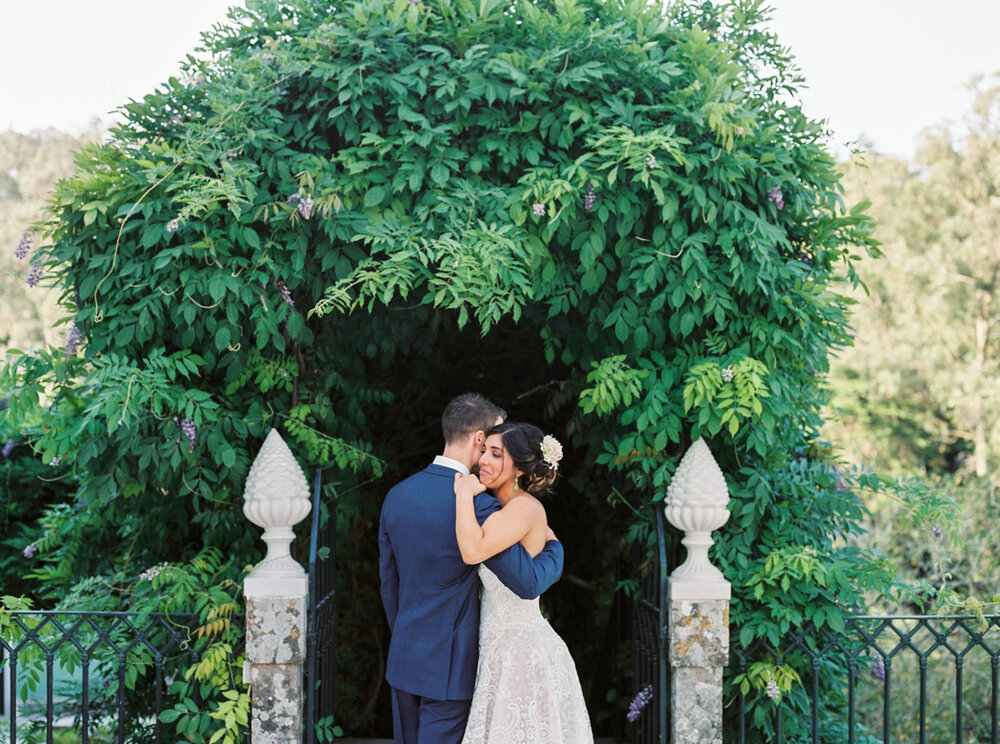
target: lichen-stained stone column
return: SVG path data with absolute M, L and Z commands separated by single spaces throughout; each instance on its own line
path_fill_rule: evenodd
M 267 545 L 267 555 L 244 580 L 244 593 L 247 604 L 247 625 L 245 681 L 251 684 L 251 736 L 255 744 L 301 744 L 303 732 L 302 702 L 308 584 L 306 572 L 290 555 L 289 546 L 294 537 L 292 527 L 307 515 L 311 507 L 306 479 L 289 449 L 277 432 L 271 429 L 250 470 L 244 496 L 244 513 L 251 522 L 265 529 L 263 539 Z
M 728 660 L 729 644 L 729 604 L 731 585 L 708 558 L 708 549 L 713 543 L 711 532 L 724 524 L 728 518 L 728 489 L 721 471 L 704 441 L 699 438 L 683 457 L 668 489 L 665 512 L 669 522 L 686 533 L 682 542 L 688 549 L 687 560 L 667 579 L 670 610 L 669 659 L 671 670 L 672 726 L 670 744 L 722 744 L 722 674 Z
M 686 600 L 671 595 L 670 604 L 670 647 L 672 720 L 671 743 L 676 744 L 722 744 L 722 675 L 728 659 L 729 643 L 728 618 L 728 600 Z

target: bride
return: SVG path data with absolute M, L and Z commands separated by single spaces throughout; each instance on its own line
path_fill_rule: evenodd
M 563 642 L 540 613 L 538 599 L 522 600 L 504 586 L 487 567 L 478 567 L 483 586 L 477 678 L 463 744 L 587 744 L 593 742 L 589 718 L 573 660 Z M 562 452 L 558 441 L 528 423 L 503 423 L 488 431 L 479 463 L 479 476 L 455 474 L 456 534 L 464 563 L 478 564 L 519 541 L 532 557 L 541 551 L 549 534 L 544 507 L 538 499 L 554 482 Z M 503 506 L 480 526 L 475 515 L 474 496 L 488 488 Z

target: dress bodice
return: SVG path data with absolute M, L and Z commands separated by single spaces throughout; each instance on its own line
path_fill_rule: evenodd
M 538 598 L 526 600 L 519 597 L 502 583 L 497 576 L 484 565 L 480 565 L 478 572 L 483 585 L 480 637 L 481 646 L 484 640 L 484 635 L 499 631 L 505 628 L 527 624 L 547 623 L 541 613 Z
M 486 566 L 480 566 L 478 572 L 483 585 L 480 634 L 478 675 L 463 744 L 593 744 L 593 737 L 584 699 L 573 661 L 566 646 L 540 612 L 539 599 L 523 600 L 509 589 Z

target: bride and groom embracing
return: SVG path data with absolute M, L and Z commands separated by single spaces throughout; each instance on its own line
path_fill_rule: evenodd
M 567 648 L 540 613 L 537 597 L 561 576 L 564 550 L 547 523 L 539 498 L 555 481 L 561 449 L 557 442 L 530 424 L 504 423 L 505 412 L 479 394 L 467 394 L 450 401 L 441 419 L 446 448 L 428 467 L 396 485 L 384 499 L 379 532 L 381 593 L 391 632 L 386 678 L 391 687 L 395 744 L 588 744 L 594 740 L 576 670 Z

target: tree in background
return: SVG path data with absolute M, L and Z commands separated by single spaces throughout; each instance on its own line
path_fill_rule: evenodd
M 933 588 L 933 601 L 926 607 L 946 614 L 995 614 L 1000 607 L 996 553 L 1000 507 L 997 488 L 1000 447 L 998 372 L 1000 315 L 1000 250 L 1000 79 L 975 80 L 973 104 L 962 130 L 943 126 L 927 133 L 914 162 L 868 153 L 857 156 L 847 167 L 844 181 L 848 198 L 870 200 L 885 258 L 862 269 L 869 293 L 856 292 L 852 314 L 858 342 L 842 352 L 831 373 L 834 416 L 825 431 L 853 461 L 861 460 L 877 469 L 917 478 L 955 504 L 954 512 L 921 525 L 905 520 L 906 506 L 890 498 L 868 498 L 870 532 L 860 538 L 859 544 L 878 546 L 906 578 Z M 942 668 L 940 680 L 921 680 L 915 667 L 897 664 L 893 669 L 893 699 L 918 699 L 924 686 L 929 709 L 951 709 L 953 692 Z M 992 704 L 974 683 L 963 701 L 966 738 L 986 737 Z M 953 737 L 955 721 L 948 715 L 928 727 L 928 740 Z M 988 678 L 989 669 L 966 662 L 969 679 Z M 912 721 L 906 721 L 900 734 L 912 730 Z
M 857 292 L 852 314 L 858 343 L 840 354 L 832 373 L 834 415 L 826 431 L 852 461 L 863 461 L 880 470 L 919 478 L 953 499 L 958 509 L 952 518 L 925 525 L 899 523 L 903 506 L 890 499 L 871 499 L 868 504 L 873 513 L 871 534 L 865 542 L 879 546 L 906 574 L 936 587 L 941 605 L 981 611 L 997 608 L 996 527 L 1000 512 L 997 494 L 1000 441 L 997 413 L 1000 407 L 1000 250 L 1000 85 L 993 79 L 974 81 L 974 101 L 963 132 L 943 127 L 928 132 L 914 162 L 868 153 L 855 158 L 846 170 L 845 185 L 850 198 L 870 200 L 886 257 L 864 268 L 868 294 Z
M 11 132 L 0 133 L 0 245 L 8 248 L 0 252 L 0 348 L 43 348 L 48 344 L 59 344 L 67 329 L 54 324 L 65 316 L 65 310 L 57 305 L 55 295 L 39 286 L 31 287 L 26 281 L 32 271 L 30 257 L 40 240 L 40 235 L 32 235 L 28 229 L 43 213 L 46 199 L 57 180 L 69 176 L 75 168 L 73 155 L 81 146 L 96 139 L 96 133 L 77 138 L 52 130 L 28 135 Z M 17 595 L 28 591 L 32 583 L 25 578 L 37 549 L 33 542 L 39 535 L 38 521 L 46 506 L 66 501 L 68 492 L 62 471 L 39 460 L 16 426 L 5 420 L 0 420 L 0 544 L 4 549 L 0 557 L 0 586 L 5 594 Z M 7 406 L 0 392 L 0 410 Z
M 232 580 L 260 552 L 240 513 L 240 497 L 252 456 L 270 427 L 281 428 L 308 467 L 336 464 L 338 565 L 352 567 L 338 578 L 338 701 L 353 732 L 385 732 L 389 718 L 380 669 L 387 636 L 378 605 L 374 529 L 389 483 L 424 463 L 439 448 L 436 420 L 449 396 L 476 388 L 566 441 L 565 480 L 548 514 L 567 547 L 566 579 L 546 598 L 554 624 L 575 651 L 598 731 L 614 728 L 635 689 L 615 665 L 613 604 L 635 579 L 615 572 L 624 544 L 651 541 L 652 507 L 661 503 L 676 464 L 694 438 L 705 436 L 727 477 L 734 500 L 715 555 L 735 587 L 732 615 L 742 645 L 813 625 L 838 629 L 868 591 L 891 591 L 893 571 L 876 557 L 841 540 L 861 530 L 860 490 L 885 487 L 865 471 L 840 471 L 819 438 L 829 352 L 850 342 L 841 290 L 855 277 L 851 246 L 877 254 L 863 209 L 844 209 L 836 164 L 820 144 L 821 129 L 793 101 L 798 80 L 786 52 L 764 30 L 760 2 L 648 4 L 560 0 L 552 4 L 379 0 L 332 8 L 323 2 L 253 0 L 204 38 L 209 56 L 127 110 L 109 144 L 84 148 L 78 171 L 58 187 L 33 260 L 57 287 L 81 342 L 79 351 L 54 348 L 13 358 L 2 377 L 12 421 L 45 462 L 66 468 L 76 489 L 41 518 L 34 592 L 47 601 L 126 607 L 172 598 L 169 571 L 147 592 L 148 569 L 166 560 L 179 567 L 219 548 L 231 559 L 211 571 Z M 768 737 L 772 705 L 762 686 L 748 704 L 760 738 Z M 787 710 L 802 710 L 804 695 L 781 676 Z
M 928 133 L 914 163 L 867 153 L 852 165 L 845 182 L 852 197 L 871 200 L 887 259 L 868 267 L 865 276 L 871 298 L 860 297 L 853 319 L 861 343 L 843 353 L 836 377 L 838 394 L 834 404 L 845 411 L 850 424 L 838 441 L 867 443 L 868 451 L 854 453 L 874 465 L 897 469 L 971 473 L 981 477 L 996 475 L 1000 453 L 1000 386 L 1000 166 L 1000 86 L 977 86 L 967 133 L 960 137 L 944 127 Z
M 47 296 L 42 289 L 26 284 L 32 270 L 27 258 L 39 236 L 25 233 L 29 226 L 41 217 L 47 196 L 57 180 L 69 176 L 75 168 L 73 153 L 86 143 L 96 140 L 96 132 L 79 138 L 51 130 L 30 135 L 8 132 L 0 133 L 0 245 L 6 248 L 0 252 L 0 308 L 4 324 L 0 331 L 0 349 L 57 344 L 65 329 L 55 330 L 54 323 L 65 315 L 57 306 L 55 297 Z

